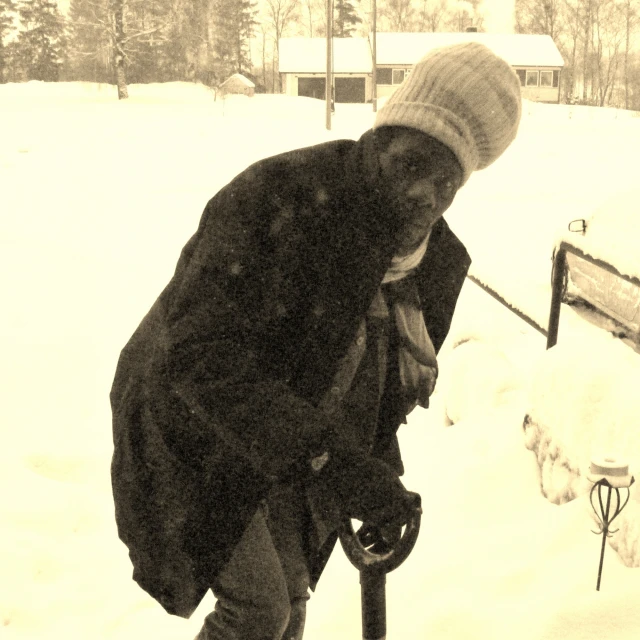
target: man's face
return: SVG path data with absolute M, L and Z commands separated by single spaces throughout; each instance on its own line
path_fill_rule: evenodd
M 397 255 L 401 256 L 410 254 L 420 245 L 433 225 L 449 207 L 462 183 L 463 173 L 459 163 L 450 149 L 434 139 L 416 130 L 406 129 L 398 129 L 387 146 L 379 155 L 379 160 L 381 180 L 402 222 L 400 231 Z

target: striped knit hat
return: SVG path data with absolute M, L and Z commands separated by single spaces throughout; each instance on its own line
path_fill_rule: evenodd
M 378 113 L 373 128 L 385 126 L 403 126 L 417 129 L 440 141 L 452 150 L 462 166 L 465 183 L 473 171 L 485 168 L 498 158 L 515 138 L 521 115 L 521 92 L 519 79 L 508 63 L 485 46 L 475 41 L 433 49 L 415 65 L 407 79 L 392 95 Z

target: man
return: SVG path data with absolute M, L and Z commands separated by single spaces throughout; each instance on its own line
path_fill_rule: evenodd
M 467 252 L 441 217 L 471 173 L 495 161 L 515 137 L 521 113 L 520 83 L 508 64 L 478 43 L 467 43 L 433 51 L 424 57 L 377 115 L 374 128 L 356 141 L 338 140 L 259 161 L 239 175 L 208 202 L 197 231 L 184 248 L 173 277 L 122 352 L 111 395 L 115 444 L 112 473 L 119 536 L 129 548 L 135 580 L 172 614 L 189 617 L 210 587 L 217 599 L 215 611 L 206 618 L 200 640 L 301 639 L 307 601 L 335 544 L 337 523 L 346 516 L 364 521 L 368 540 L 379 540 L 408 520 L 413 503 L 398 477 L 403 473 L 395 431 L 417 404 L 426 407 L 437 376 L 436 355 L 448 332 L 456 301 L 470 262 Z

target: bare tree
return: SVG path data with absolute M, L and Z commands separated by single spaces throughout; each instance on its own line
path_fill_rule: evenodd
M 516 0 L 515 10 L 516 26 L 517 33 L 548 34 L 554 41 L 560 34 L 563 22 L 562 17 L 563 4 L 562 0 Z
M 442 29 L 450 13 L 447 0 L 422 0 L 420 8 L 418 12 L 418 30 L 422 32 L 436 32 Z
M 580 0 L 564 0 L 563 11 L 563 20 L 565 37 L 559 43 L 561 50 L 569 61 L 568 65 L 569 79 L 565 90 L 565 94 L 569 99 L 573 100 L 575 92 L 576 80 L 576 73 L 578 61 L 578 44 L 580 39 L 581 27 Z
M 378 5 L 378 13 L 383 22 L 387 24 L 390 30 L 396 32 L 405 32 L 414 30 L 415 24 L 416 11 L 412 4 L 411 0 L 385 0 Z
M 125 62 L 126 62 L 125 44 L 126 40 L 124 21 L 124 14 L 125 0 L 112 0 L 111 8 L 112 7 L 114 22 L 113 36 L 114 52 L 114 62 L 118 99 L 128 99 L 128 93 Z
M 304 33 L 310 37 L 324 35 L 326 28 L 326 7 L 323 0 L 301 0 L 301 8 L 305 18 L 300 17 L 304 22 Z
M 279 58 L 279 42 L 288 28 L 292 23 L 296 23 L 299 17 L 299 8 L 296 0 L 266 0 L 264 7 L 268 24 L 273 30 L 275 41 L 275 58 Z M 273 83 L 275 93 L 275 72 Z M 276 60 L 274 58 L 273 62 L 274 69 Z M 281 83 L 278 82 L 278 88 Z
M 136 27 L 129 29 L 127 23 L 128 7 L 127 0 L 107 0 L 107 11 L 100 11 L 104 8 L 100 3 L 89 0 L 86 4 L 88 8 L 93 7 L 93 11 L 84 14 L 81 22 L 74 23 L 74 28 L 89 27 L 94 29 L 97 34 L 105 35 L 109 43 L 108 48 L 112 57 L 118 96 L 119 100 L 128 98 L 127 77 L 127 62 L 133 50 L 133 45 L 157 34 L 161 34 L 167 28 L 169 21 L 166 17 L 161 19 L 157 16 L 147 17 L 138 23 Z M 76 52 L 82 55 L 98 55 L 105 47 L 103 42 L 96 42 L 96 51 Z
M 590 55 L 590 48 L 593 38 L 593 12 L 592 10 L 593 0 L 586 0 L 582 3 L 582 10 L 581 12 L 582 18 L 583 62 L 582 76 L 583 82 L 583 89 L 582 99 L 585 104 L 588 100 L 587 91 L 587 87 L 590 86 L 590 97 L 593 98 L 593 68 L 589 69 Z M 588 82 L 588 75 L 590 75 L 590 82 Z
M 629 58 L 631 47 L 631 37 L 638 25 L 639 21 L 639 8 L 637 0 L 623 0 L 622 5 L 624 24 L 625 38 L 623 64 L 624 84 L 624 108 L 629 110 Z
M 595 0 L 592 6 L 593 27 L 592 60 L 595 78 L 595 93 L 599 106 L 604 106 L 610 99 L 616 79 L 620 58 L 620 51 L 624 38 L 624 28 L 623 15 L 615 0 Z

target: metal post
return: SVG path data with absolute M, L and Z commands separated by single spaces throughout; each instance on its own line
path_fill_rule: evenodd
M 553 347 L 557 342 L 560 312 L 567 266 L 566 259 L 566 251 L 561 245 L 558 249 L 554 258 L 553 269 L 552 294 L 547 339 L 547 349 Z
M 332 85 L 333 81 L 332 74 L 332 40 L 333 0 L 327 0 L 327 14 L 326 55 L 326 81 L 325 85 L 326 103 L 326 129 L 331 131 L 331 113 L 332 91 Z
M 604 556 L 607 537 L 609 533 L 608 528 L 610 505 L 611 501 L 612 487 L 608 486 L 608 494 L 606 508 L 603 514 L 605 523 L 602 536 L 602 543 L 601 550 L 596 589 L 600 590 L 601 579 L 603 567 Z M 619 504 L 619 497 L 618 502 Z
M 377 112 L 377 44 L 376 40 L 377 26 L 377 11 L 376 0 L 372 0 L 373 5 L 372 28 L 372 97 L 373 113 Z

